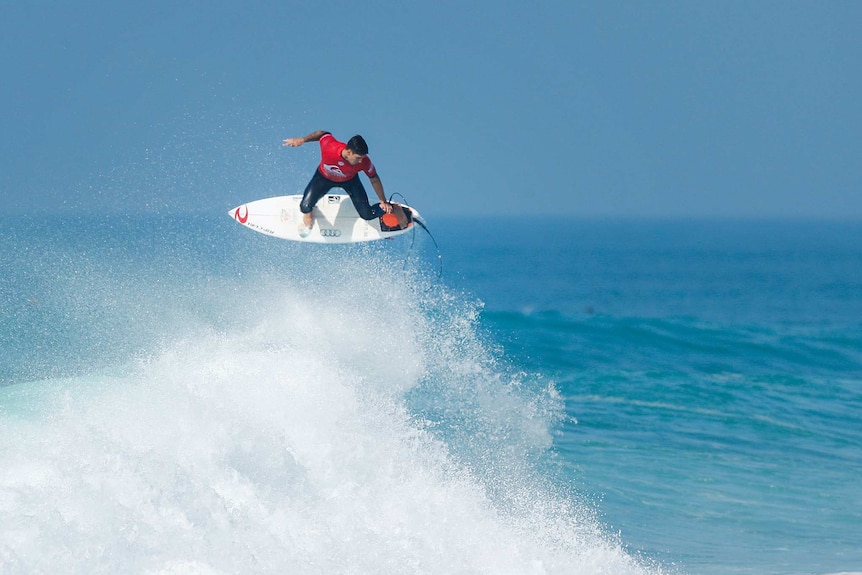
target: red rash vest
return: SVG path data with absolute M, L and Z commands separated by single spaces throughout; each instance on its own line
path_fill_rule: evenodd
M 349 164 L 342 156 L 342 151 L 346 148 L 346 144 L 337 140 L 330 134 L 324 134 L 319 141 L 321 152 L 321 162 L 318 168 L 319 172 L 327 179 L 336 182 L 345 182 L 356 176 L 362 170 L 370 178 L 376 176 L 376 170 L 369 157 L 365 156 L 361 162 L 354 166 Z

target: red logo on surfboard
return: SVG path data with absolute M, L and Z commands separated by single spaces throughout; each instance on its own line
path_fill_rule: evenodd
M 242 224 L 246 224 L 248 217 L 248 210 L 247 206 L 241 206 L 235 209 L 234 217 L 238 222 Z M 245 215 L 241 215 L 241 211 L 244 207 L 245 211 Z

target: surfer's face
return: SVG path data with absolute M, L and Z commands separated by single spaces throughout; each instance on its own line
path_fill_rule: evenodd
M 342 157 L 351 165 L 356 165 L 360 163 L 366 156 L 359 154 L 348 148 L 345 148 Z

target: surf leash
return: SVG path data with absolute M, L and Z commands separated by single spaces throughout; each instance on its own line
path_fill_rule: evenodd
M 438 273 L 438 278 L 441 278 L 443 273 L 443 258 L 442 253 L 436 240 L 424 221 L 413 213 L 412 216 L 412 220 L 416 223 L 428 234 L 432 241 L 437 252 L 437 257 L 439 266 Z M 402 194 L 397 192 L 390 195 L 389 202 L 390 204 L 395 196 L 400 196 L 405 206 L 410 204 Z M 414 226 L 411 238 L 411 244 L 407 254 L 414 248 L 416 231 L 415 226 Z M 407 265 L 405 258 L 405 269 Z

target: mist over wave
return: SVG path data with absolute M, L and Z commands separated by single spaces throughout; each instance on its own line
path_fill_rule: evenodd
M 552 384 L 513 370 L 480 329 L 477 301 L 446 289 L 413 265 L 405 269 L 403 255 L 390 244 L 297 251 L 294 246 L 246 238 L 226 248 L 217 238 L 203 241 L 211 259 L 203 262 L 197 250 L 154 245 L 104 244 L 87 248 L 55 245 L 39 253 L 41 263 L 19 272 L 16 295 L 4 295 L 4 310 L 24 306 L 3 320 L 13 335 L 4 350 L 49 341 L 35 368 L 20 360 L 0 391 L 0 569 L 5 573 L 61 572 L 206 573 L 645 573 L 656 569 L 628 555 L 614 536 L 604 532 L 590 504 L 580 500 L 553 473 L 552 437 L 565 412 Z M 23 324 L 36 317 L 43 319 L 29 341 Z M 20 379 L 26 373 L 43 375 L 36 382 Z

